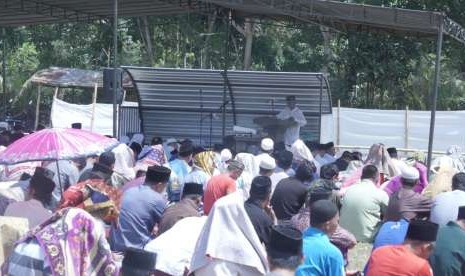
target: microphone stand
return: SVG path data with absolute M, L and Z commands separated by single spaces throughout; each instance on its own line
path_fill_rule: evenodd
M 202 90 L 200 87 L 199 91 L 200 101 L 200 123 L 199 140 L 199 144 L 202 145 L 202 141 L 203 125 L 203 107 L 204 109 L 203 100 Z
M 204 119 L 208 118 L 210 119 L 209 134 L 209 143 L 211 149 L 213 145 L 212 144 L 213 126 L 213 115 L 214 113 L 218 113 L 225 109 L 226 105 L 229 104 L 230 100 L 226 100 L 223 104 L 216 109 L 210 110 L 207 115 L 202 116 L 200 121 L 201 121 L 201 126 Z M 203 105 L 202 105 L 201 110 L 201 114 L 203 115 L 202 109 L 203 111 Z

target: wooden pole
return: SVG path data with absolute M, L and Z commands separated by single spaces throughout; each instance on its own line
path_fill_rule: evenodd
M 54 93 L 54 99 L 58 97 L 59 87 L 56 87 Z
M 98 83 L 96 82 L 94 86 L 94 90 L 92 102 L 92 110 L 90 126 L 90 130 L 91 132 L 93 131 L 95 116 L 96 103 L 97 99 Z
M 54 99 L 58 99 L 58 95 L 60 87 L 59 89 L 58 85 L 56 88 L 55 86 L 54 94 L 52 102 L 56 100 Z M 53 127 L 53 122 L 54 121 L 50 120 L 51 127 Z
M 41 97 L 41 85 L 39 85 L 38 88 L 38 92 L 36 106 L 35 119 L 34 130 L 37 129 L 39 122 L 40 105 Z
M 405 127 L 404 132 L 404 148 L 408 149 L 409 147 L 409 108 L 407 105 L 405 111 L 404 123 Z
M 337 109 L 336 126 L 337 135 L 336 138 L 336 145 L 340 145 L 340 111 L 341 103 L 339 98 L 337 104 Z

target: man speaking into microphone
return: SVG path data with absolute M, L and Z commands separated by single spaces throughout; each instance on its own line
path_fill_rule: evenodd
M 284 134 L 284 141 L 285 145 L 289 147 L 299 138 L 300 134 L 300 128 L 306 125 L 307 123 L 303 113 L 296 105 L 296 97 L 292 95 L 286 97 L 286 106 L 280 113 L 276 115 L 277 119 L 284 121 L 285 125 L 287 125 L 287 128 Z

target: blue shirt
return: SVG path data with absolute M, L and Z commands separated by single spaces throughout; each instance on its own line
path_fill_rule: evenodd
M 116 251 L 125 251 L 126 248 L 130 247 L 143 249 L 146 244 L 152 239 L 151 233 L 156 223 L 158 223 L 166 206 L 166 201 L 162 196 L 147 185 L 141 185 L 129 189 L 123 194 L 119 219 L 118 227 L 112 227 L 111 235 L 112 249 Z
M 409 224 L 408 220 L 402 219 L 399 221 L 388 221 L 383 224 L 379 230 L 374 241 L 373 250 L 379 247 L 386 245 L 398 245 L 403 243 L 406 235 Z
M 341 276 L 345 275 L 344 268 L 344 262 L 343 257 L 339 249 L 331 243 L 328 237 L 325 233 L 318 229 L 311 227 L 304 232 L 303 243 L 303 250 L 304 260 L 303 264 L 299 266 L 295 274 L 295 275 L 328 276 Z
M 180 159 L 176 159 L 168 163 L 172 171 L 167 191 L 170 201 L 179 201 L 181 192 L 183 188 L 184 182 L 185 184 L 185 179 L 192 169 L 184 160 Z

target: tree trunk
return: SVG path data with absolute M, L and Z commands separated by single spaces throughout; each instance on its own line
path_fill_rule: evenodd
M 202 59 L 201 60 L 201 68 L 206 68 L 206 67 L 210 62 L 209 57 L 209 46 L 210 40 L 216 20 L 217 16 L 217 11 L 215 10 L 208 18 L 208 27 L 207 27 L 205 39 L 201 54 Z
M 332 37 L 329 28 L 324 26 L 320 26 L 320 30 L 323 38 L 324 44 L 324 50 L 326 61 L 323 66 L 321 70 L 323 70 L 321 71 L 327 73 L 329 72 L 328 68 L 332 57 L 331 45 L 331 41 Z
M 244 60 L 243 65 L 244 70 L 250 70 L 252 63 L 252 56 L 251 58 L 252 53 L 252 49 L 254 30 L 254 25 L 250 20 L 249 18 L 246 18 L 244 26 L 245 38 L 245 39 Z
M 147 16 L 143 16 L 142 19 L 145 41 L 146 45 L 146 49 L 150 64 L 150 66 L 154 66 L 155 62 L 154 61 L 154 55 L 152 41 L 152 36 L 149 27 Z
M 354 96 L 355 95 L 357 80 L 357 72 L 355 64 L 355 60 L 349 59 L 348 62 L 347 79 L 346 77 L 347 83 L 347 98 L 350 98 L 350 91 L 352 91 Z M 349 51 L 357 52 L 356 46 L 355 48 L 354 34 L 349 33 L 348 40 L 348 45 Z

